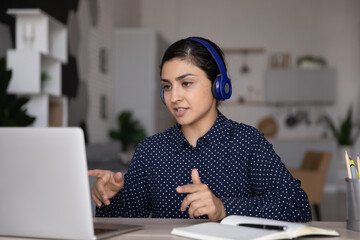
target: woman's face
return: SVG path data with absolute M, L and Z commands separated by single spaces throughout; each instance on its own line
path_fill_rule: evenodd
M 188 60 L 178 59 L 176 58 L 164 63 L 162 68 L 161 83 L 164 89 L 164 97 L 166 105 L 169 110 L 176 119 L 179 124 L 183 126 L 200 127 L 204 127 L 210 124 L 212 125 L 215 117 L 217 116 L 216 101 L 212 94 L 211 87 L 212 89 L 211 82 L 207 77 L 205 72 L 193 64 Z

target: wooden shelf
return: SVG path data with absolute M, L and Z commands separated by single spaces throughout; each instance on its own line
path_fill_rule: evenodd
M 274 103 L 266 102 L 240 102 L 235 100 L 232 100 L 224 102 L 219 106 L 229 106 L 248 107 L 262 107 L 266 106 L 269 107 L 281 107 L 302 106 L 300 107 L 307 106 L 329 106 L 333 104 L 333 102 L 313 101 L 309 101 L 289 102 Z
M 67 126 L 68 122 L 68 101 L 66 97 L 62 95 L 62 79 L 61 64 L 67 62 L 67 28 L 61 23 L 39 9 L 9 9 L 7 13 L 16 17 L 16 47 L 7 51 L 7 68 L 12 70 L 12 78 L 9 85 L 8 93 L 19 95 L 27 95 L 30 99 L 26 106 L 29 114 L 36 117 L 33 126 L 37 127 L 60 126 Z M 48 79 L 42 79 L 43 72 L 47 75 Z
M 56 59 L 52 57 L 33 50 L 24 49 L 22 50 L 8 50 L 7 55 L 7 68 L 12 70 L 13 75 L 9 85 L 8 93 L 17 94 L 35 94 L 46 93 L 58 96 L 61 96 L 62 92 L 61 75 L 61 63 Z M 49 79 L 42 83 L 41 76 L 42 72 L 45 72 L 49 77 Z
M 221 102 L 221 106 L 267 106 L 268 104 L 264 102 L 241 102 L 234 100 L 228 100 L 230 101 L 226 101 L 222 103 Z

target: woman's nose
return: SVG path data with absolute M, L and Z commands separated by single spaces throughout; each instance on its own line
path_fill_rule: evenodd
M 182 99 L 182 92 L 180 88 L 178 87 L 173 87 L 171 93 L 171 99 L 170 97 L 171 102 L 175 103 L 176 102 Z

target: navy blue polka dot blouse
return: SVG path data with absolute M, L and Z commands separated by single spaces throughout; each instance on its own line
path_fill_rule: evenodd
M 194 168 L 198 169 L 201 181 L 206 184 L 216 197 L 222 199 L 227 215 L 243 215 L 289 221 L 311 221 L 311 210 L 307 196 L 300 186 L 300 181 L 293 178 L 272 148 L 271 144 L 264 138 L 263 134 L 253 127 L 230 120 L 219 112 L 216 122 L 206 134 L 198 139 L 196 147 L 191 146 L 182 134 L 179 124 L 163 132 L 147 138 L 138 145 L 128 171 L 125 175 L 125 184 L 122 190 L 110 200 L 110 205 L 96 208 L 96 217 L 141 217 L 168 218 L 189 218 L 187 211 L 182 212 L 179 207 L 187 194 L 180 194 L 176 192 L 176 187 L 187 184 L 191 184 L 191 172 Z M 201 216 L 198 218 L 207 218 L 207 216 Z

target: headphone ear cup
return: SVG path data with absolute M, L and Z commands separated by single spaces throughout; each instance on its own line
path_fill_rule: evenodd
M 213 83 L 212 90 L 214 97 L 221 101 L 223 101 L 230 98 L 232 93 L 232 89 L 231 82 L 228 78 L 223 78 L 220 76 L 216 78 L 216 79 Z
M 220 76 L 216 78 L 214 82 L 213 80 L 212 89 L 212 91 L 213 95 L 216 99 L 221 100 L 222 96 L 221 98 L 220 91 L 220 84 L 221 80 Z
M 221 79 L 220 88 L 220 93 L 223 101 L 224 100 L 229 99 L 231 97 L 232 93 L 232 87 L 230 79 L 226 77 L 227 78 L 223 78 Z
M 161 87 L 160 96 L 161 94 L 161 99 L 164 105 L 166 106 L 165 100 L 164 97 L 164 89 L 165 88 Z

